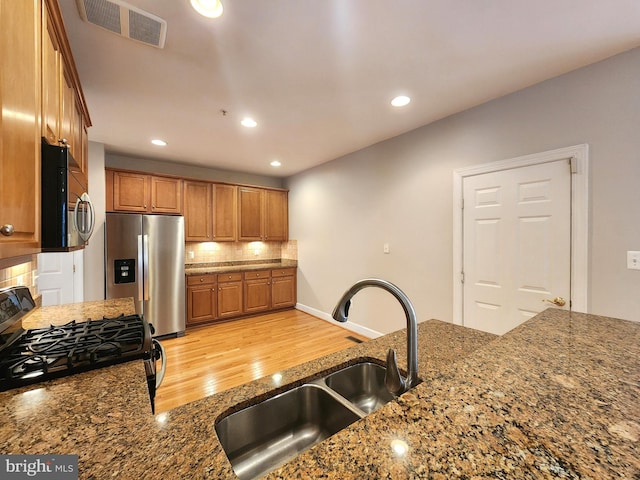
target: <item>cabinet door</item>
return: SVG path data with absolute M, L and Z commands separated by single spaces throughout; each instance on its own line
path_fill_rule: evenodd
M 213 184 L 213 241 L 234 241 L 236 238 L 237 224 L 237 187 L 232 185 Z
M 37 0 L 0 1 L 0 57 L 2 61 L 0 72 L 0 101 L 2 113 L 0 117 L 0 259 L 39 252 L 40 238 L 40 143 L 41 128 L 39 122 L 40 116 L 41 66 L 40 49 L 40 5 Z
M 222 318 L 233 317 L 241 315 L 243 303 L 242 298 L 242 281 L 233 281 L 235 282 L 218 283 L 217 302 L 217 318 Z
M 186 241 L 211 241 L 211 226 L 212 222 L 211 207 L 211 184 L 203 182 L 197 182 L 185 181 L 184 186 L 184 204 L 185 238 Z
M 295 274 L 278 277 L 274 276 L 272 278 L 271 292 L 272 308 L 274 309 L 294 307 L 296 303 L 296 278 Z
M 283 191 L 265 190 L 264 195 L 265 206 L 264 237 L 264 241 L 286 241 L 288 238 L 288 196 L 287 192 Z
M 187 326 L 190 326 L 214 320 L 216 311 L 215 305 L 216 297 L 215 287 L 210 285 L 195 287 L 188 287 L 187 302 Z
M 75 90 L 74 93 L 74 106 L 72 114 L 72 136 L 71 140 L 72 144 L 72 154 L 78 166 L 74 169 L 86 174 L 86 160 L 83 154 L 83 144 L 82 146 L 83 139 L 82 137 L 84 128 L 84 124 L 80 106 L 75 97 Z
M 63 62 L 62 63 L 61 88 L 61 97 L 60 132 L 60 140 L 67 145 L 72 156 L 75 161 L 75 155 L 74 128 L 75 118 L 77 114 L 75 99 L 75 93 L 72 82 Z M 79 167 L 77 164 L 73 166 Z
M 147 203 L 149 196 L 149 184 L 147 175 L 134 173 L 120 172 L 113 172 L 113 210 L 118 211 L 140 212 L 144 213 L 150 210 Z
M 44 12 L 43 15 L 44 29 L 42 35 L 42 136 L 44 136 L 49 144 L 56 145 L 61 137 L 59 129 L 60 99 L 60 63 L 61 61 L 59 44 L 54 29 L 51 17 L 44 1 L 43 3 Z
M 156 213 L 182 214 L 182 180 L 173 178 L 151 176 L 150 181 L 151 185 L 151 212 Z
M 270 271 L 247 272 L 244 275 L 244 313 L 254 313 L 269 310 L 271 307 L 271 286 Z
M 263 189 L 247 187 L 238 187 L 238 240 L 243 241 L 261 241 L 263 238 L 263 210 L 264 206 L 263 201 Z

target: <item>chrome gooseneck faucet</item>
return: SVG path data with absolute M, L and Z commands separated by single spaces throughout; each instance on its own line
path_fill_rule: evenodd
M 396 353 L 394 349 L 389 349 L 387 355 L 387 365 L 385 377 L 385 384 L 388 390 L 395 395 L 400 395 L 413 387 L 418 383 L 417 350 L 417 323 L 415 310 L 410 300 L 397 286 L 385 280 L 373 278 L 369 278 L 358 281 L 345 292 L 333 311 L 332 317 L 338 322 L 346 322 L 352 298 L 357 292 L 367 287 L 378 287 L 391 293 L 401 304 L 406 316 L 407 328 L 407 362 L 408 374 L 407 378 L 402 378 L 397 365 Z

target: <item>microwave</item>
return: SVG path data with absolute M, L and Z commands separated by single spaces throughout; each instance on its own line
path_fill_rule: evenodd
M 67 146 L 49 145 L 43 137 L 42 141 L 41 170 L 41 247 L 43 251 L 62 251 L 84 246 L 93 232 L 95 221 L 95 213 L 89 195 L 70 169 L 69 164 L 74 162 Z

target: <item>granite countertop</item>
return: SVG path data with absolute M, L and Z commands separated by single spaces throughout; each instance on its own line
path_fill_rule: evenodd
M 419 373 L 423 382 L 400 398 L 321 443 L 268 475 L 270 479 L 469 478 L 639 478 L 640 404 L 640 323 L 548 309 L 501 338 L 431 319 L 419 325 Z M 77 453 L 80 461 L 80 478 L 196 478 L 229 479 L 236 478 L 218 441 L 213 424 L 218 416 L 269 392 L 304 382 L 322 372 L 365 358 L 384 359 L 388 347 L 397 348 L 400 367 L 406 366 L 405 331 L 399 331 L 282 372 L 282 377 L 267 377 L 154 416 L 150 414 L 142 362 L 133 362 L 7 392 L 0 393 L 0 442 L 4 453 Z M 396 438 L 407 443 L 408 452 L 399 457 L 389 445 Z
M 101 319 L 104 317 L 115 317 L 121 314 L 129 315 L 135 313 L 135 307 L 132 298 L 122 298 L 103 301 L 92 301 L 36 308 L 27 314 L 22 321 L 24 329 L 28 329 L 43 328 L 52 325 L 61 325 L 73 320 L 80 321 L 85 321 L 88 319 Z
M 297 260 L 271 260 L 260 262 L 226 262 L 204 263 L 194 263 L 185 265 L 185 275 L 199 275 L 217 273 L 225 273 L 249 271 L 297 267 Z

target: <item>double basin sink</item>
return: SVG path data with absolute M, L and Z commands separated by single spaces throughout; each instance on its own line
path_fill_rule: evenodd
M 331 436 L 395 398 L 385 387 L 385 367 L 367 361 L 348 366 L 331 374 L 286 391 L 261 402 L 219 419 L 215 427 L 220 442 L 237 476 L 242 480 L 254 479 L 265 474 L 290 460 L 302 452 Z

